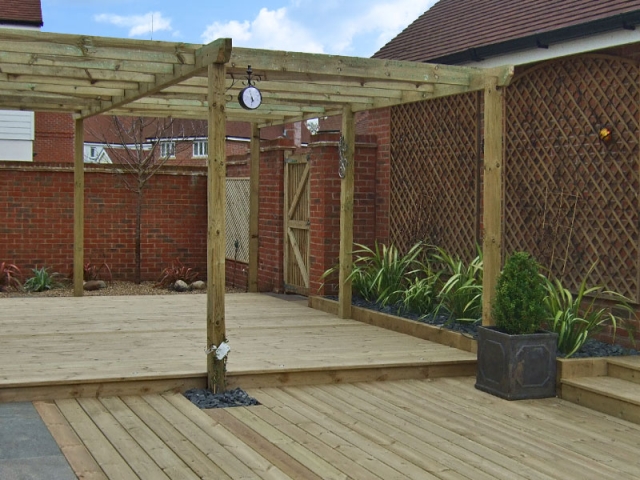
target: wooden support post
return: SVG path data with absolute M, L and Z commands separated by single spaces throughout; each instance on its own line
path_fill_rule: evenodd
M 226 242 L 225 221 L 226 189 L 226 153 L 225 136 L 226 132 L 225 93 L 225 64 L 213 64 L 208 66 L 208 215 L 207 250 L 207 349 L 218 347 L 226 340 L 225 313 L 225 260 Z M 226 391 L 226 359 L 217 359 L 215 350 L 207 353 L 207 368 L 208 386 L 214 393 Z
M 249 232 L 249 292 L 258 293 L 258 262 L 259 240 L 259 185 L 260 153 L 260 130 L 256 124 L 252 124 L 251 145 L 250 172 L 250 209 Z
M 343 318 L 351 318 L 352 283 L 349 277 L 353 268 L 353 219 L 354 197 L 354 169 L 355 147 L 355 128 L 354 115 L 350 106 L 346 106 L 343 110 L 342 119 L 342 135 L 339 147 L 340 152 L 341 170 L 344 174 L 341 182 L 340 235 L 339 266 L 339 302 L 338 317 Z M 346 160 L 346 165 L 342 165 L 343 160 Z
M 74 146 L 74 237 L 73 260 L 74 290 L 74 296 L 79 297 L 83 296 L 84 236 L 84 129 L 83 118 L 75 119 Z
M 503 89 L 497 86 L 497 78 L 488 78 L 484 92 L 484 154 L 483 223 L 484 230 L 483 245 L 484 270 L 483 275 L 483 312 L 482 325 L 489 326 L 495 324 L 491 312 L 491 308 L 495 295 L 497 280 L 501 269 L 502 243 L 502 225 L 503 137 L 503 112 L 504 104 Z

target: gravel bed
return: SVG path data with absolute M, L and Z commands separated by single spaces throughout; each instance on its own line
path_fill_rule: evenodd
M 115 281 L 111 282 L 107 282 L 107 288 L 95 291 L 84 291 L 84 296 L 111 296 L 134 295 L 177 295 L 206 294 L 206 290 L 198 290 L 183 292 L 177 292 L 164 288 L 155 287 L 155 282 L 143 282 L 139 285 L 132 282 L 120 281 Z M 41 292 L 28 292 L 12 290 L 8 292 L 0 292 L 0 299 L 4 298 L 25 297 L 33 298 L 60 297 L 73 297 L 73 284 L 66 283 L 53 289 Z M 227 287 L 226 293 L 244 293 L 246 289 Z
M 201 409 L 222 408 L 259 405 L 261 404 L 255 398 L 251 397 L 239 387 L 225 392 L 214 394 L 209 390 L 205 389 L 190 389 L 185 392 L 184 396 Z
M 397 306 L 388 306 L 382 307 L 375 303 L 366 301 L 360 297 L 354 296 L 352 303 L 355 306 L 369 309 L 436 326 L 449 329 L 477 339 L 477 323 L 458 322 L 446 315 L 440 315 L 436 316 L 432 315 L 422 316 L 406 312 L 399 310 Z M 631 355 L 639 355 L 640 352 L 635 349 L 626 348 L 619 345 L 613 345 L 593 339 L 589 339 L 571 358 L 578 358 L 601 357 Z M 328 297 L 333 300 L 337 300 L 337 296 Z M 558 354 L 558 357 L 563 357 L 563 354 Z

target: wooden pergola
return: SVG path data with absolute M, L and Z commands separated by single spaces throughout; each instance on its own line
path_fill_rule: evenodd
M 74 232 L 74 291 L 76 296 L 82 296 L 84 227 L 83 119 L 100 114 L 209 119 L 207 268 L 207 366 L 210 388 L 224 388 L 224 361 L 217 358 L 215 349 L 225 341 L 225 121 L 230 120 L 252 122 L 249 277 L 250 291 L 257 291 L 259 129 L 264 126 L 295 122 L 325 116 L 342 115 L 342 136 L 347 146 L 345 175 L 341 182 L 339 313 L 342 318 L 350 317 L 351 287 L 348 277 L 352 270 L 355 112 L 480 90 L 485 92 L 484 131 L 485 142 L 484 201 L 484 309 L 483 324 L 491 324 L 490 309 L 501 260 L 502 161 L 503 103 L 502 87 L 508 84 L 513 75 L 513 67 L 482 69 L 408 62 L 241 48 L 232 48 L 231 39 L 220 39 L 204 45 L 71 35 L 0 28 L 0 109 L 69 113 L 75 117 Z M 246 72 L 249 65 L 252 69 L 263 98 L 263 104 L 254 111 L 243 110 L 236 97 L 246 85 Z

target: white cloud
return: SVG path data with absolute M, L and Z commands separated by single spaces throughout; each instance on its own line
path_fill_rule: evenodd
M 203 41 L 207 43 L 217 38 L 228 37 L 232 38 L 236 46 L 294 51 L 301 51 L 313 53 L 323 53 L 324 49 L 322 43 L 315 39 L 313 33 L 304 26 L 290 18 L 286 6 L 277 10 L 261 9 L 257 17 L 252 21 L 239 22 L 234 20 L 226 23 L 215 22 L 207 27 L 206 31 L 202 35 Z
M 161 12 L 149 12 L 143 15 L 122 16 L 113 14 L 102 14 L 94 16 L 94 20 L 98 22 L 112 24 L 119 27 L 129 28 L 129 37 L 141 36 L 160 31 L 172 31 L 171 19 L 164 18 Z
M 393 2 L 385 1 L 372 5 L 367 9 L 362 11 L 362 15 L 352 16 L 349 20 L 342 23 L 340 28 L 335 31 L 335 35 L 331 41 L 331 50 L 340 53 L 348 51 L 352 45 L 355 37 L 367 34 L 373 34 L 375 38 L 375 46 L 376 50 L 388 42 L 433 5 L 437 0 L 397 0 Z

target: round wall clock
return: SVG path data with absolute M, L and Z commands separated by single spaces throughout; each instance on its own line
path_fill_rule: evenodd
M 238 96 L 238 100 L 242 108 L 249 110 L 254 110 L 258 108 L 262 102 L 262 98 L 261 93 L 254 85 L 249 85 L 240 91 Z

